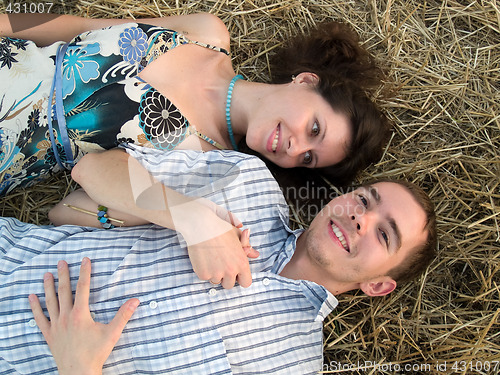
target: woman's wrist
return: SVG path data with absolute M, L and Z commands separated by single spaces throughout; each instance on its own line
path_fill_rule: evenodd
M 220 218 L 216 213 L 213 208 L 197 200 L 192 200 L 169 208 L 175 230 L 182 235 L 188 246 L 191 246 L 208 240 L 218 236 L 232 229 L 232 225 Z

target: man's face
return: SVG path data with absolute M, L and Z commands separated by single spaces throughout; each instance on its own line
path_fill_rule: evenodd
M 317 215 L 306 234 L 306 252 L 308 261 L 323 279 L 322 284 L 331 290 L 327 285 L 343 285 L 372 282 L 381 282 L 387 278 L 388 271 L 401 264 L 414 249 L 426 240 L 426 233 L 424 229 L 426 218 L 424 211 L 405 187 L 394 183 L 384 182 L 359 188 L 353 192 L 334 199 Z

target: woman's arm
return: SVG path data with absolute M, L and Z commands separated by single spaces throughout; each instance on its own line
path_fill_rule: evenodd
M 97 213 L 99 204 L 91 199 L 83 189 L 78 189 L 68 195 L 48 212 L 49 220 L 56 226 L 69 224 L 74 225 L 94 227 L 100 228 L 102 225 L 97 218 Z M 146 224 L 151 222 L 144 219 L 109 208 L 107 212 L 109 217 L 117 219 L 121 221 L 110 221 L 115 226 L 134 226 Z M 82 209 L 89 213 L 81 211 Z
M 132 19 L 93 19 L 67 15 L 45 14 L 18 14 L 0 15 L 0 37 L 11 37 L 30 40 L 34 42 L 39 46 L 46 46 L 58 41 L 69 41 L 76 36 L 84 32 L 130 22 L 139 22 L 164 27 L 183 32 L 191 39 L 200 41 L 229 49 L 229 34 L 223 22 L 217 17 L 207 13 L 198 13 L 196 14 L 156 18 Z
M 248 261 L 248 257 L 256 258 L 259 253 L 250 247 L 248 230 L 242 233 L 232 225 L 238 222 L 228 211 L 207 200 L 187 197 L 156 181 L 140 163 L 120 148 L 100 153 L 93 153 L 85 155 L 72 170 L 72 178 L 79 183 L 92 200 L 107 207 L 180 232 L 188 245 L 188 251 L 194 270 L 200 279 L 222 284 L 226 288 L 233 287 L 236 280 L 244 287 L 249 286 L 252 280 Z
M 5 37 L 11 37 L 33 41 L 39 46 L 46 46 L 58 41 L 63 41 L 68 42 L 73 38 L 78 35 L 93 28 L 103 27 L 105 22 L 107 27 L 111 25 L 110 20 L 92 20 L 80 17 L 68 15 L 44 14 L 10 14 L 8 15 L 0 15 L 0 36 Z M 115 22 L 121 20 L 113 20 Z M 101 23 L 100 21 L 107 21 Z
M 97 211 L 97 205 L 103 205 L 112 210 L 118 210 L 115 216 L 126 221 L 119 213 L 123 213 L 142 219 L 141 224 L 149 222 L 178 231 L 182 234 L 189 245 L 201 242 L 207 239 L 233 229 L 230 223 L 224 222 L 217 232 L 208 232 L 203 230 L 203 223 L 205 227 L 210 226 L 209 221 L 216 218 L 215 209 L 216 205 L 207 200 L 188 197 L 160 183 L 135 159 L 119 148 L 99 153 L 91 153 L 84 156 L 72 170 L 72 177 L 84 190 L 87 195 L 83 198 L 89 203 L 88 198 L 97 203 L 93 206 L 83 207 L 91 211 Z M 109 210 L 109 215 L 113 217 L 113 212 Z M 80 204 L 74 200 L 75 205 Z

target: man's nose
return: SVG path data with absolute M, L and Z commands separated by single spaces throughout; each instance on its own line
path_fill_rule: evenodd
M 374 221 L 374 217 L 373 213 L 367 212 L 365 212 L 361 214 L 351 215 L 351 219 L 353 223 L 355 231 L 360 235 L 364 235 L 367 231 L 370 226 L 370 224 Z

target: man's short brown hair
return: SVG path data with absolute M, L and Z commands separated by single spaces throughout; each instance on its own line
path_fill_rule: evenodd
M 383 182 L 396 183 L 406 188 L 408 192 L 412 195 L 421 208 L 423 209 L 426 216 L 426 222 L 423 230 L 427 232 L 427 237 L 425 242 L 413 249 L 404 261 L 399 265 L 391 269 L 387 275 L 399 284 L 407 282 L 421 275 L 436 256 L 437 240 L 436 215 L 433 203 L 427 193 L 422 188 L 412 183 L 402 180 L 396 180 L 387 179 L 370 182 L 374 184 Z

